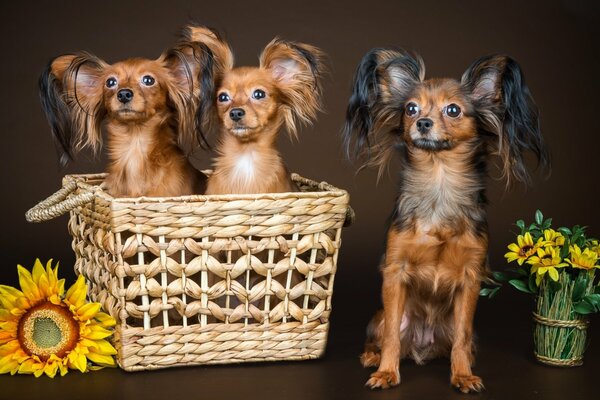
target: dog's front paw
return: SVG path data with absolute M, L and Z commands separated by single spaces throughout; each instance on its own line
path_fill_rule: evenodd
M 484 388 L 483 382 L 478 376 L 470 375 L 456 375 L 451 378 L 451 383 L 453 387 L 454 387 L 463 393 L 477 392 L 481 392 Z
M 383 389 L 387 389 L 391 387 L 396 386 L 400 383 L 400 374 L 396 371 L 377 371 L 372 373 L 369 380 L 367 381 L 365 385 L 372 389 L 376 389 L 378 388 Z

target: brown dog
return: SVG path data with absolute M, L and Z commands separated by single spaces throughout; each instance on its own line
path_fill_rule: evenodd
M 192 166 L 178 144 L 190 142 L 203 137 L 195 121 L 196 110 L 202 95 L 198 76 L 212 73 L 205 50 L 194 44 L 188 43 L 172 48 L 155 60 L 132 58 L 111 65 L 86 52 L 60 56 L 51 61 L 40 79 L 40 94 L 63 164 L 72 158 L 73 153 L 89 146 L 96 153 L 102 145 L 102 130 L 107 133 L 109 162 L 105 184 L 109 193 L 116 197 L 159 196 L 175 196 L 204 193 L 207 178 Z
M 451 384 L 463 392 L 483 390 L 483 381 L 472 373 L 473 355 L 473 322 L 481 281 L 486 276 L 488 239 L 485 205 L 486 164 L 490 150 L 499 153 L 508 184 L 514 180 L 526 182 L 528 177 L 523 158 L 524 150 L 533 151 L 542 166 L 550 165 L 539 127 L 537 109 L 525 84 L 518 64 L 507 56 L 484 57 L 473 63 L 464 74 L 461 81 L 450 79 L 424 79 L 424 66 L 421 59 L 400 51 L 376 49 L 364 56 L 356 74 L 353 93 L 348 108 L 345 135 L 348 151 L 356 144 L 357 154 L 365 150 L 371 157 L 366 164 L 378 166 L 381 174 L 395 150 L 400 149 L 402 161 L 400 190 L 387 238 L 387 248 L 381 267 L 383 278 L 383 310 L 377 313 L 368 326 L 366 348 L 360 359 L 365 367 L 378 367 L 366 384 L 372 388 L 387 388 L 400 383 L 399 358 L 409 357 L 420 363 L 432 358 L 449 355 L 451 360 Z
M 321 77 L 324 71 L 323 53 L 315 47 L 305 44 L 275 39 L 265 47 L 260 57 L 260 67 L 233 67 L 233 56 L 230 47 L 202 27 L 189 26 L 186 31 L 186 39 L 207 44 L 223 68 L 220 81 L 217 85 L 216 112 L 221 136 L 213 172 L 208 181 L 207 194 L 215 194 L 287 192 L 297 190 L 276 146 L 277 137 L 282 127 L 286 127 L 291 136 L 296 136 L 298 122 L 311 124 L 320 108 L 321 86 Z

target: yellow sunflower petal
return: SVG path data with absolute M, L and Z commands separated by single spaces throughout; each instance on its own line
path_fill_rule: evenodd
M 26 269 L 19 264 L 17 267 L 18 270 L 19 282 L 24 295 L 33 303 L 36 303 L 43 299 L 43 295 L 39 289 L 37 285 L 33 280 L 31 273 Z
M 87 356 L 88 359 L 94 363 L 100 366 L 107 367 L 115 367 L 116 365 L 114 358 L 112 356 L 108 355 L 101 354 L 93 352 L 90 352 Z
M 101 303 L 88 303 L 80 307 L 77 311 L 77 316 L 78 314 L 80 320 L 83 321 L 87 321 L 94 317 L 99 311 L 101 307 Z
M 552 280 L 554 281 L 558 281 L 559 276 L 558 272 L 555 268 L 551 267 L 548 270 L 549 275 Z
M 520 247 L 516 244 L 514 243 L 512 243 L 508 245 L 508 249 L 516 253 L 518 253 L 520 251 Z
M 21 363 L 18 369 L 18 373 L 23 374 L 30 374 L 34 372 L 34 366 L 37 362 L 31 358 Z
M 75 306 L 77 308 L 84 306 L 86 297 L 87 289 L 83 275 L 79 275 L 77 281 L 71 286 L 67 292 L 64 300 L 67 304 Z
M 106 340 L 98 340 L 94 342 L 96 343 L 94 347 L 93 346 L 94 352 L 106 355 L 116 355 L 117 353 L 116 349 L 113 347 L 111 343 Z
M 113 327 L 117 324 L 114 318 L 108 314 L 103 312 L 99 312 L 95 317 L 95 318 L 99 323 L 102 327 L 107 328 Z
M 68 369 L 64 362 L 60 362 L 59 365 L 60 375 L 63 376 L 67 374 L 68 373 Z
M 49 377 L 53 379 L 56 374 L 58 370 L 58 363 L 54 362 L 50 363 L 47 363 L 44 368 L 44 373 Z
M 85 372 L 85 356 L 80 354 L 75 350 L 68 354 L 67 359 L 67 364 L 69 368 L 73 369 L 77 369 L 81 371 L 81 372 Z
M 90 340 L 99 340 L 104 339 L 112 335 L 112 331 L 106 329 L 99 325 L 93 325 L 89 327 L 89 331 L 84 335 L 82 336 Z
M 46 275 L 46 271 L 40 260 L 36 258 L 32 271 L 32 279 L 35 283 L 39 285 L 40 278 L 44 275 Z
M 17 372 L 19 368 L 19 364 L 18 361 L 14 360 L 9 360 L 5 362 L 0 362 L 0 375 L 2 374 L 11 373 L 11 375 L 13 375 Z
M 59 280 L 58 281 L 58 296 L 62 297 L 64 295 L 65 291 L 65 279 L 61 279 Z
M 31 308 L 31 305 L 29 301 L 21 291 L 13 287 L 2 285 L 0 285 L 0 307 L 9 311 L 16 308 L 20 309 Z

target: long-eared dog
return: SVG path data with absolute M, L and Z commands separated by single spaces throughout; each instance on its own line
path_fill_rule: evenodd
M 204 45 L 189 43 L 181 43 L 163 53 L 157 60 L 131 58 L 111 65 L 87 52 L 59 56 L 52 60 L 40 79 L 40 97 L 63 165 L 73 158 L 73 154 L 89 146 L 96 154 L 102 146 L 104 132 L 106 133 L 109 161 L 105 183 L 108 192 L 116 197 L 159 196 L 174 196 L 205 193 L 206 177 L 192 166 L 179 145 L 205 140 L 196 119 L 196 113 L 204 95 L 212 96 L 212 88 L 202 89 L 202 77 L 213 73 L 212 57 Z
M 538 112 L 518 64 L 512 58 L 497 55 L 480 58 L 467 69 L 460 81 L 452 79 L 424 79 L 425 69 L 420 57 L 396 50 L 374 49 L 364 56 L 358 68 L 348 108 L 344 134 L 349 154 L 367 154 L 367 165 L 378 166 L 380 175 L 397 149 L 401 158 L 401 182 L 391 224 L 387 234 L 386 251 L 381 265 L 383 310 L 377 312 L 368 326 L 365 350 L 361 357 L 362 366 L 378 368 L 365 384 L 372 388 L 387 388 L 400 383 L 399 360 L 408 356 L 418 363 L 441 356 L 449 356 L 451 360 L 451 384 L 463 392 L 483 390 L 483 381 L 472 373 L 473 355 L 473 321 L 481 282 L 488 272 L 487 258 L 488 238 L 485 205 L 486 164 L 491 153 L 499 155 L 507 186 L 514 181 L 528 182 L 529 177 L 524 161 L 524 151 L 532 151 L 542 167 L 549 167 L 549 159 L 539 128 Z
M 218 155 L 215 161 L 214 172 L 208 179 L 207 194 L 232 194 L 286 192 L 297 190 L 276 146 L 280 130 L 285 126 L 292 137 L 296 136 L 298 123 L 312 123 L 320 107 L 321 89 L 321 78 L 325 69 L 322 52 L 314 46 L 274 38 L 261 53 L 259 67 L 233 67 L 233 56 L 230 48 L 225 42 L 214 37 L 207 37 L 206 28 L 189 25 L 186 30 L 186 39 L 206 43 L 223 68 L 216 86 L 216 105 L 213 109 L 220 131 L 220 141 L 217 149 Z M 205 114 L 204 119 L 210 121 L 211 117 Z M 212 110 L 206 109 L 207 114 Z

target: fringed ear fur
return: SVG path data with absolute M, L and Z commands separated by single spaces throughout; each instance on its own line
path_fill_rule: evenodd
M 203 131 L 211 130 L 211 126 L 217 121 L 217 117 L 214 112 L 214 104 L 216 96 L 216 88 L 221 80 L 224 73 L 232 69 L 234 61 L 232 50 L 226 42 L 217 31 L 210 28 L 192 23 L 183 28 L 181 43 L 183 45 L 192 45 L 202 50 L 201 68 L 198 72 L 197 79 L 199 83 L 198 105 L 196 115 L 196 126 L 202 141 L 207 144 Z
M 204 131 L 204 127 L 197 116 L 206 113 L 211 103 L 214 90 L 213 69 L 213 57 L 207 47 L 202 44 L 190 42 L 180 42 L 178 45 L 164 52 L 160 59 L 169 72 L 171 79 L 167 84 L 170 104 L 176 111 L 178 125 L 177 129 L 179 142 L 182 147 L 189 148 L 196 143 L 205 148 L 209 147 Z
M 515 180 L 528 184 L 530 179 L 524 160 L 524 151 L 529 150 L 537 157 L 538 166 L 545 170 L 550 171 L 550 162 L 549 155 L 540 131 L 539 113 L 529 89 L 525 83 L 523 74 L 520 67 L 514 59 L 499 54 L 478 59 L 463 74 L 461 82 L 466 92 L 470 94 L 479 119 L 479 125 L 482 130 L 498 138 L 496 147 L 501 160 L 503 177 L 509 187 Z
M 399 119 L 403 111 L 405 100 L 419 83 L 423 81 L 425 73 L 425 69 L 422 59 L 417 55 L 412 55 L 400 50 L 376 48 L 367 53 L 360 62 L 354 77 L 351 97 L 347 108 L 345 125 L 343 131 L 343 137 L 348 159 L 363 156 L 366 160 L 362 167 L 377 166 L 379 179 L 387 166 L 401 135 Z
M 321 109 L 322 77 L 326 73 L 325 56 L 321 50 L 313 46 L 301 43 L 281 40 L 276 38 L 267 45 L 260 56 L 260 68 L 268 70 L 277 83 L 283 105 L 284 121 L 287 129 L 291 136 L 295 137 L 297 133 L 297 122 L 304 124 L 311 124 L 316 117 L 317 112 Z
M 50 61 L 46 69 L 41 76 L 39 82 L 40 98 L 42 106 L 50 125 L 51 131 L 57 147 L 60 163 L 63 166 L 73 159 L 74 154 L 88 146 L 96 154 L 102 144 L 101 124 L 106 111 L 103 106 L 102 97 L 103 82 L 101 81 L 102 73 L 107 64 L 100 59 L 86 52 L 79 53 L 60 56 Z

